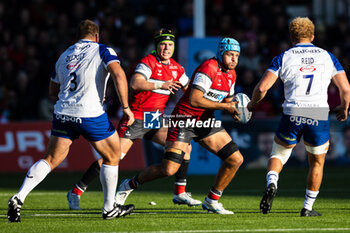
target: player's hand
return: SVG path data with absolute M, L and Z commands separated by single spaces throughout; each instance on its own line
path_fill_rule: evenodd
M 338 121 L 345 121 L 347 119 L 348 115 L 348 109 L 343 107 L 340 105 L 336 107 L 335 106 L 334 110 L 336 113 L 336 117 Z
M 232 117 L 235 121 L 241 120 L 240 119 L 239 117 L 240 113 L 236 108 L 236 103 L 237 105 L 238 101 L 233 101 L 231 102 L 225 103 L 226 105 L 225 109 Z
M 182 87 L 181 83 L 178 81 L 171 81 L 163 83 L 162 87 L 161 88 L 161 89 L 168 90 L 173 94 L 177 91 Z
M 127 109 L 123 109 L 123 113 L 126 118 L 127 116 L 128 121 L 127 126 L 129 126 L 133 124 L 135 120 L 133 112 L 131 111 L 129 107 Z

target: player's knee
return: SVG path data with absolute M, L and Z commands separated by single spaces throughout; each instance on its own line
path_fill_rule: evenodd
M 235 168 L 239 167 L 243 164 L 244 160 L 243 156 L 239 153 L 237 153 L 237 151 L 234 153 L 229 157 L 225 160 L 224 161 L 225 164 L 230 166 L 231 167 L 235 167 Z
M 224 161 L 237 151 L 238 151 L 238 147 L 236 143 L 235 144 L 232 140 L 228 143 L 222 148 L 217 152 L 217 156 L 223 161 Z
M 184 156 L 184 159 L 189 160 L 190 160 L 190 156 L 192 149 L 192 147 L 190 143 L 189 145 Z
M 287 162 L 291 154 L 293 148 L 288 148 L 283 146 L 279 144 L 274 141 L 273 144 L 272 150 L 271 154 L 270 159 L 275 158 L 280 160 L 283 166 L 286 162 Z
M 58 157 L 51 154 L 46 154 L 44 157 L 44 159 L 49 166 L 50 166 L 52 170 L 59 166 L 63 161 L 65 158 L 66 157 L 62 158 Z
M 118 165 L 120 159 L 118 155 L 116 153 L 112 153 L 110 154 L 106 154 L 102 157 L 103 159 L 103 163 L 109 165 Z
M 166 166 L 162 166 L 162 176 L 166 177 L 174 175 L 177 172 L 178 168 L 179 167 L 173 166 L 168 165 Z

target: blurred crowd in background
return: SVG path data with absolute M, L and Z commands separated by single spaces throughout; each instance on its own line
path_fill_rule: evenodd
M 193 36 L 193 10 L 194 4 L 192 0 L 146 0 L 142 1 L 132 0 L 122 0 L 52 1 L 36 0 L 20 1 L 0 1 L 0 122 L 31 120 L 51 120 L 52 104 L 48 97 L 48 84 L 56 60 L 65 49 L 76 41 L 75 32 L 77 24 L 84 19 L 92 19 L 100 25 L 100 42 L 112 47 L 117 51 L 128 78 L 130 78 L 136 65 L 142 57 L 154 48 L 153 39 L 154 32 L 161 27 L 175 28 L 177 37 Z M 243 92 L 250 95 L 255 85 L 273 57 L 289 47 L 288 24 L 290 17 L 286 11 L 288 2 L 279 0 L 250 1 L 238 0 L 207 0 L 206 5 L 206 36 L 228 36 L 236 38 L 241 44 L 242 49 L 239 64 L 237 68 L 238 78 L 235 92 Z M 329 50 L 339 58 L 346 71 L 350 69 L 350 37 L 348 25 L 346 19 L 339 18 L 336 24 L 330 25 L 317 25 L 315 44 Z M 265 101 L 259 107 L 255 117 L 260 118 L 274 116 L 281 112 L 281 103 L 283 99 L 283 90 L 278 82 L 269 93 Z M 114 89 L 109 88 L 106 100 L 106 109 L 110 117 L 118 117 L 119 105 Z M 332 85 L 330 90 L 330 102 L 331 108 L 338 104 L 337 91 Z M 310 1 L 305 1 L 306 7 L 311 8 Z
M 76 41 L 75 33 L 78 23 L 84 19 L 91 19 L 100 26 L 100 42 L 112 47 L 118 54 L 128 78 L 130 78 L 136 65 L 142 57 L 154 49 L 153 36 L 155 31 L 162 27 L 175 28 L 177 37 L 193 37 L 193 0 L 89 0 L 79 1 L 29 0 L 25 1 L 14 0 L 0 2 L 0 122 L 51 120 L 54 103 L 48 98 L 48 84 L 56 61 L 61 53 Z M 230 36 L 238 40 L 241 45 L 241 55 L 236 69 L 238 76 L 235 92 L 243 92 L 249 95 L 274 56 L 291 46 L 288 33 L 288 24 L 292 16 L 286 10 L 291 1 L 285 0 L 206 0 L 206 35 L 219 37 Z M 350 70 L 350 37 L 348 19 L 344 17 L 337 17 L 334 23 L 330 24 L 317 22 L 314 44 L 331 52 L 338 58 L 346 71 Z M 279 115 L 284 97 L 281 83 L 276 83 L 259 107 L 253 117 L 262 119 Z M 111 119 L 120 117 L 120 108 L 117 96 L 110 81 L 108 85 L 105 107 Z M 333 84 L 329 89 L 329 102 L 331 109 L 339 103 L 338 92 Z M 303 4 L 308 11 L 307 16 L 313 19 L 312 10 L 312 1 L 293 1 Z

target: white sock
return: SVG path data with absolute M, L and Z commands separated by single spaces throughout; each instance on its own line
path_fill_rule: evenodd
M 317 196 L 319 192 L 320 191 L 313 191 L 306 189 L 306 191 L 304 203 L 303 208 L 304 208 L 311 211 L 314 208 L 312 208 Z
M 115 166 L 102 164 L 100 171 L 100 179 L 103 191 L 104 199 L 103 209 L 108 212 L 109 211 L 113 209 L 113 205 L 115 201 L 115 197 L 118 179 L 118 166 Z
M 22 202 L 23 203 L 27 196 L 51 171 L 51 168 L 49 164 L 43 159 L 41 159 L 31 166 L 27 173 L 23 183 L 17 195 L 18 197 Z
M 218 200 L 216 200 L 206 197 L 205 200 L 209 203 L 211 204 L 218 203 Z
M 275 184 L 275 185 L 277 189 L 277 183 L 279 178 L 279 174 L 275 171 L 269 171 L 266 176 L 267 184 L 267 188 L 271 183 Z

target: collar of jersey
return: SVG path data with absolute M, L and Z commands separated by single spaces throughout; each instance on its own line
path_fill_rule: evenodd
M 80 39 L 79 42 L 88 43 L 97 43 L 91 40 L 85 39 Z
M 156 53 L 153 55 L 156 57 L 157 61 L 163 65 L 167 65 L 166 66 L 170 65 L 170 60 L 169 58 L 169 63 L 166 64 L 162 63 L 160 59 Z
M 316 46 L 311 43 L 298 43 L 293 47 L 314 47 Z

